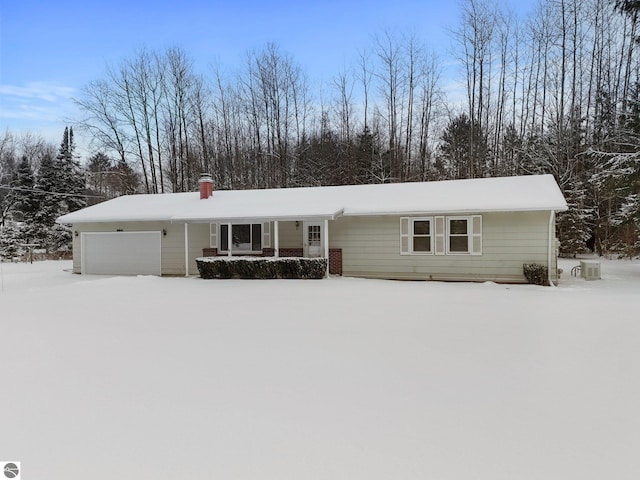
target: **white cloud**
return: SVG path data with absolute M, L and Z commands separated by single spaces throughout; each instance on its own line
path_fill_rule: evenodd
M 15 134 L 34 133 L 55 144 L 59 142 L 65 127 L 73 122 L 79 115 L 77 108 L 71 98 L 77 94 L 77 89 L 59 84 L 43 82 L 30 82 L 23 85 L 0 84 L 0 132 L 7 130 Z M 85 154 L 84 142 L 80 135 L 76 135 L 76 145 L 82 150 L 81 154 Z
M 16 129 L 38 131 L 57 124 L 76 115 L 76 109 L 71 99 L 76 92 L 74 88 L 58 84 L 43 82 L 31 82 L 22 86 L 18 85 L 0 84 L 0 128 L 12 130 Z
M 41 82 L 31 82 L 23 86 L 0 84 L 0 97 L 3 97 L 3 104 L 6 98 L 10 98 L 34 99 L 49 102 L 56 102 L 60 100 L 68 100 L 75 92 L 75 88 Z

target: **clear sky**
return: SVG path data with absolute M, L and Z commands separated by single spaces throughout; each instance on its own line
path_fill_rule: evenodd
M 210 65 L 216 61 L 230 69 L 238 68 L 247 50 L 261 49 L 267 42 L 274 42 L 302 66 L 313 83 L 328 80 L 357 58 L 358 51 L 373 46 L 373 35 L 386 31 L 414 33 L 443 58 L 449 57 L 450 37 L 447 29 L 455 27 L 459 18 L 459 3 L 455 0 L 174 0 L 139 1 L 135 0 L 82 1 L 76 0 L 0 0 L 0 132 L 7 129 L 15 133 L 30 131 L 58 143 L 68 119 L 79 116 L 71 100 L 88 81 L 104 78 L 106 67 L 132 55 L 142 47 L 161 51 L 168 47 L 181 47 L 195 61 L 195 71 L 206 74 Z M 535 0 L 508 0 L 513 5 L 533 4 Z

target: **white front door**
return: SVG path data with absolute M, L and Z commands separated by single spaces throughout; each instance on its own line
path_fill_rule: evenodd
M 318 257 L 322 257 L 324 252 L 323 226 L 323 222 L 304 222 L 304 238 L 303 242 L 304 250 L 304 256 L 312 258 Z

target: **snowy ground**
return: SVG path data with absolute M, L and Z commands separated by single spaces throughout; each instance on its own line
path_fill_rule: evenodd
M 23 479 L 331 479 L 477 479 L 496 480 L 639 479 L 640 468 L 640 262 L 603 262 L 603 280 L 590 282 L 568 276 L 575 261 L 563 261 L 564 274 L 559 288 L 478 284 L 382 281 L 339 278 L 316 281 L 257 281 L 140 277 L 128 278 L 71 275 L 69 262 L 1 264 L 0 321 L 0 459 L 22 461 Z

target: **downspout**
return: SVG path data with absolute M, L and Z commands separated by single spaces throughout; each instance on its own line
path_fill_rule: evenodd
M 548 253 L 548 276 L 549 286 L 556 287 L 552 279 L 552 272 L 551 274 L 552 266 L 552 256 L 554 252 L 553 246 L 555 237 L 554 221 L 555 217 L 555 212 L 553 209 L 550 211 L 549 226 L 549 230 Z
M 184 227 L 184 232 L 185 254 L 185 277 L 189 277 L 189 266 L 188 245 L 188 223 L 185 222 Z

